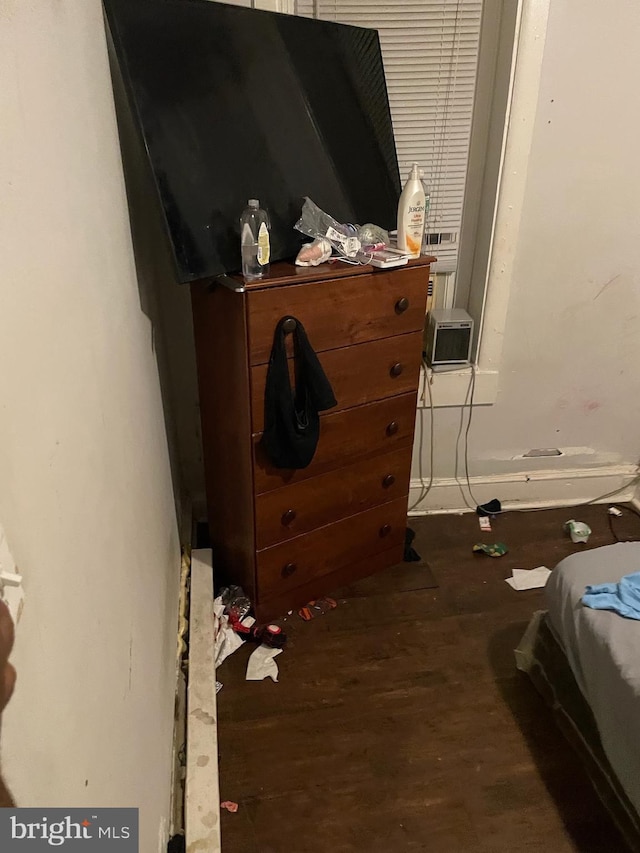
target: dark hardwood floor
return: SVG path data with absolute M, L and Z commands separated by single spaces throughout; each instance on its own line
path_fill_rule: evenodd
M 414 546 L 429 566 L 413 563 L 338 592 L 339 608 L 306 624 L 295 614 L 282 623 L 289 634 L 288 647 L 278 658 L 280 683 L 244 681 L 249 648 L 245 646 L 219 668 L 218 678 L 225 686 L 218 696 L 221 799 L 239 802 L 237 814 L 222 813 L 223 853 L 393 853 L 400 851 L 507 853 L 526 851 L 615 853 L 626 849 L 571 749 L 565 742 L 527 678 L 515 670 L 513 652 L 533 611 L 545 606 L 541 589 L 516 593 L 504 581 L 513 568 L 553 567 L 562 557 L 578 549 L 612 543 L 605 505 L 530 513 L 510 513 L 494 521 L 492 534 L 480 534 L 477 516 L 434 516 L 410 521 L 417 534 Z M 562 529 L 563 522 L 571 517 L 588 522 L 594 531 L 587 546 L 573 545 Z M 473 543 L 503 541 L 511 550 L 500 559 L 471 554 Z M 619 537 L 640 537 L 640 519 L 629 513 L 614 523 Z

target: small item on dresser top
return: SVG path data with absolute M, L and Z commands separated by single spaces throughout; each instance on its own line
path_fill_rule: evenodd
M 409 260 L 409 255 L 406 253 L 394 248 L 386 248 L 382 249 L 375 249 L 369 253 L 365 249 L 356 257 L 364 264 L 369 264 L 375 267 L 385 269 L 407 265 Z
M 587 543 L 589 536 L 592 532 L 590 527 L 585 523 L 571 519 L 564 524 L 564 530 L 569 533 L 573 543 Z
M 313 459 L 320 434 L 319 412 L 332 408 L 337 405 L 333 390 L 299 320 L 286 315 L 277 324 L 267 372 L 265 387 L 263 445 L 271 463 L 277 468 L 292 469 L 306 468 Z M 290 329 L 294 339 L 295 389 L 291 385 L 285 341 L 285 336 Z
M 360 240 L 356 237 L 357 230 L 355 225 L 339 222 L 323 210 L 309 198 L 305 198 L 300 217 L 294 226 L 296 230 L 312 238 L 325 237 L 337 252 L 350 258 L 354 257 L 360 249 Z
M 328 261 L 332 254 L 332 246 L 326 238 L 316 238 L 313 242 L 303 245 L 298 253 L 295 262 L 296 265 L 306 267 L 319 265 Z
M 472 548 L 473 552 L 487 554 L 488 556 L 497 558 L 502 556 L 508 552 L 507 546 L 503 543 L 498 542 L 490 545 L 487 545 L 480 543 L 475 544 Z
M 242 272 L 246 281 L 258 280 L 268 275 L 270 258 L 270 220 L 267 212 L 260 208 L 258 199 L 250 199 L 240 218 L 242 266 Z
M 231 813 L 236 813 L 238 810 L 238 804 L 232 801 L 223 801 L 220 805 L 221 808 Z
M 357 227 L 349 223 L 342 224 L 319 208 L 310 198 L 306 197 L 303 204 L 301 216 L 294 227 L 302 233 L 313 238 L 326 238 L 335 250 L 340 254 L 353 259 L 362 246 L 357 236 Z
M 373 248 L 383 248 L 391 246 L 389 233 L 384 229 L 372 223 L 367 223 L 358 227 L 358 233 L 357 235 L 361 242 L 364 251 Z
M 311 199 L 305 198 L 301 216 L 294 228 L 305 234 L 316 238 L 311 246 L 303 246 L 296 260 L 297 265 L 314 265 L 328 260 L 329 256 L 315 262 L 308 253 L 318 254 L 317 245 L 319 240 L 323 240 L 338 253 L 337 259 L 358 264 L 369 265 L 381 268 L 391 268 L 408 264 L 409 252 L 390 248 L 390 238 L 388 232 L 379 226 L 370 223 L 360 226 L 349 223 L 340 223 L 320 209 Z
M 425 230 L 426 196 L 423 184 L 421 180 L 419 164 L 414 162 L 411 169 L 399 200 L 397 218 L 397 248 L 409 252 L 412 258 L 418 258 L 421 252 Z

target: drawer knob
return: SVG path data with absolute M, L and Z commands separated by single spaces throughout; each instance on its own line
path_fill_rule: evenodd
M 382 484 L 384 488 L 388 488 L 394 484 L 395 482 L 395 476 L 392 474 L 388 474 L 383 478 L 382 483 Z
M 406 297 L 402 297 L 396 302 L 395 306 L 395 310 L 397 314 L 402 314 L 408 309 L 409 305 L 409 301 Z
M 282 328 L 285 333 L 291 333 L 296 329 L 297 325 L 295 318 L 289 316 L 284 322 Z
M 386 430 L 387 435 L 390 436 L 395 435 L 398 431 L 399 427 L 397 422 L 393 421 L 387 425 Z
M 392 529 L 390 524 L 384 524 L 380 529 L 380 537 L 384 537 L 388 536 Z
M 281 521 L 282 525 L 286 526 L 290 524 L 296 517 L 296 512 L 292 509 L 288 509 L 281 517 Z
M 287 578 L 294 574 L 297 569 L 297 565 L 294 563 L 287 563 L 282 569 L 281 573 L 283 578 Z
M 403 365 L 399 362 L 394 364 L 391 368 L 390 373 L 392 377 L 397 377 L 401 375 L 403 371 Z

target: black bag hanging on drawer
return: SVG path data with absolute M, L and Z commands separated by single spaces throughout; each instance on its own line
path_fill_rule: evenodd
M 267 374 L 265 392 L 265 425 L 262 441 L 271 463 L 278 468 L 296 469 L 307 467 L 313 458 L 319 438 L 319 412 L 331 408 L 337 404 L 332 388 L 313 349 L 310 344 L 303 326 L 295 317 L 284 317 L 277 324 Z M 293 331 L 294 343 L 295 388 L 291 387 L 285 342 L 286 331 Z

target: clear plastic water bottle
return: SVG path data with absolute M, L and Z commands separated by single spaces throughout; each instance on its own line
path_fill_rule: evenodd
M 240 219 L 241 237 L 242 271 L 245 280 L 250 281 L 259 279 L 268 276 L 270 256 L 270 222 L 267 212 L 260 208 L 258 199 L 250 199 Z

